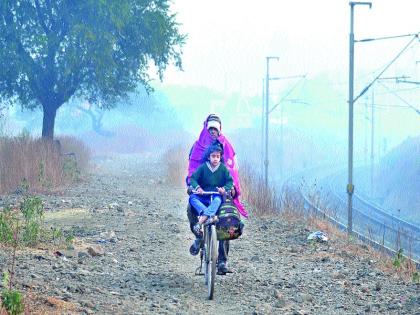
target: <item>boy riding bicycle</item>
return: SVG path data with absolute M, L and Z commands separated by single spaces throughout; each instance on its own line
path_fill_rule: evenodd
M 198 223 L 193 227 L 196 238 L 190 248 L 190 253 L 196 256 L 199 252 L 202 239 L 201 224 L 214 217 L 222 202 L 222 196 L 232 189 L 233 185 L 233 180 L 228 170 L 222 161 L 223 149 L 220 143 L 214 142 L 208 149 L 205 156 L 207 160 L 200 165 L 192 175 L 190 181 L 191 188 L 197 192 L 190 195 L 189 200 L 194 215 L 199 216 Z M 226 251 L 224 244 L 226 242 L 221 241 L 219 247 L 218 269 L 220 274 L 225 274 L 227 270 L 226 262 L 227 258 Z M 208 195 L 203 195 L 203 191 L 210 191 L 219 192 L 221 195 L 216 195 L 212 198 Z

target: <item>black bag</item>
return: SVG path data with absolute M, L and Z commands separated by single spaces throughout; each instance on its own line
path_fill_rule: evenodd
M 216 224 L 217 240 L 231 240 L 236 239 L 241 236 L 244 224 L 241 220 L 239 212 L 235 205 L 229 200 L 225 201 L 219 209 L 218 214 L 218 221 Z

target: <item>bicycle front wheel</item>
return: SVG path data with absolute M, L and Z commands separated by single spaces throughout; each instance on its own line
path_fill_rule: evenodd
M 214 296 L 214 291 L 216 272 L 216 265 L 218 252 L 218 248 L 216 229 L 215 225 L 211 225 L 209 239 L 209 243 L 208 252 L 209 254 L 208 259 L 209 257 L 208 264 L 207 280 L 208 292 L 208 297 L 211 301 L 212 300 Z

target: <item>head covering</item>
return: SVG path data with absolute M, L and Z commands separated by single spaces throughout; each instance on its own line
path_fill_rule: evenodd
M 199 137 L 196 141 L 191 149 L 189 160 L 187 183 L 189 185 L 189 179 L 194 171 L 201 165 L 203 156 L 208 147 L 212 144 L 213 140 L 208 131 L 208 121 L 219 121 L 221 126 L 221 121 L 219 117 L 211 113 L 204 122 L 202 130 Z M 228 140 L 223 134 L 219 133 L 217 140 L 220 142 L 223 148 L 223 156 L 224 162 L 230 173 L 233 179 L 236 192 L 233 202 L 236 206 L 241 214 L 242 215 L 247 218 L 248 214 L 246 210 L 239 200 L 240 190 L 239 175 L 234 151 L 233 147 Z
M 210 114 L 207 118 L 206 120 L 207 122 L 212 121 L 216 121 L 220 123 L 221 125 L 221 120 L 219 116 L 215 114 Z
M 218 121 L 214 120 L 211 120 L 207 122 L 207 129 L 213 128 L 217 129 L 217 130 L 220 135 L 221 129 L 221 125 Z

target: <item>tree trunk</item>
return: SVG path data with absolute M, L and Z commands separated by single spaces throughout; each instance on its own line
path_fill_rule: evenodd
M 57 109 L 56 107 L 50 106 L 43 106 L 43 123 L 42 134 L 42 138 L 52 140 L 54 136 L 54 128 Z

